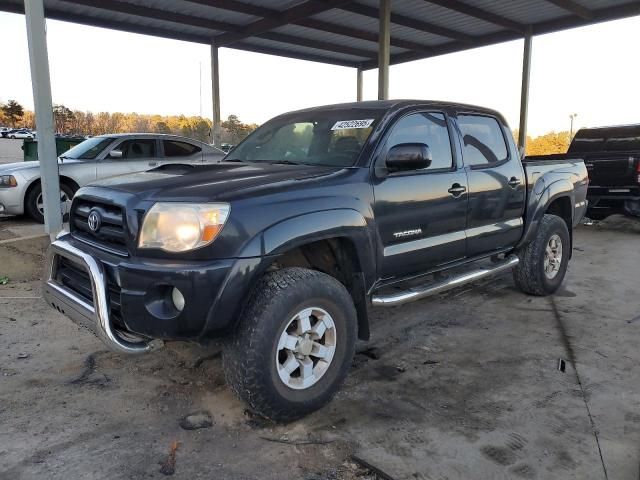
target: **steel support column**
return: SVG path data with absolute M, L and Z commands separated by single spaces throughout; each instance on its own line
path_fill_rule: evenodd
M 363 97 L 363 72 L 362 68 L 358 67 L 357 70 L 357 87 L 356 92 L 357 102 L 361 102 Z
M 391 0 L 379 0 L 379 34 L 378 57 L 378 100 L 386 100 L 389 96 L 389 74 L 390 52 L 390 27 L 391 5 Z
M 211 46 L 211 65 L 212 87 L 213 115 L 212 136 L 212 140 L 215 146 L 220 148 L 221 140 L 221 125 L 220 102 L 219 71 L 219 66 L 218 47 L 212 43 Z
M 62 228 L 62 213 L 61 209 L 58 164 L 54 131 L 52 99 L 46 37 L 46 27 L 43 0 L 25 0 L 25 14 L 31 75 L 37 130 L 37 144 L 44 208 L 45 230 L 53 238 Z
M 531 57 L 532 45 L 532 35 L 530 30 L 524 38 L 523 63 L 521 93 L 520 117 L 518 143 L 519 148 L 526 149 L 527 125 L 530 76 Z

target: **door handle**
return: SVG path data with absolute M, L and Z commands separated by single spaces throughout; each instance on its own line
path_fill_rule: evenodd
M 458 183 L 454 183 L 450 189 L 448 189 L 448 193 L 449 193 L 454 197 L 456 198 L 462 195 L 467 190 L 466 187 L 462 186 Z
M 157 166 L 157 162 L 155 161 L 151 161 L 147 164 L 150 166 Z
M 511 188 L 515 188 L 521 183 L 520 179 L 516 178 L 517 177 L 513 177 L 509 180 L 508 184 Z

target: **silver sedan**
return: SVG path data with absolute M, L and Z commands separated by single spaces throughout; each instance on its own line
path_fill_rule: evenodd
M 189 138 L 171 135 L 151 134 L 113 134 L 93 137 L 84 141 L 61 155 L 58 160 L 61 194 L 61 203 L 71 199 L 78 188 L 96 180 L 114 176 L 149 170 L 166 164 L 177 163 L 199 164 L 219 162 L 226 153 L 210 145 Z M 0 165 L 0 213 L 16 215 L 26 214 L 40 222 L 44 221 L 44 215 L 40 175 L 39 162 L 20 162 L 10 164 Z

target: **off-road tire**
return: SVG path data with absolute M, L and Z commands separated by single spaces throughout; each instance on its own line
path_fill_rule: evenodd
M 330 401 L 348 373 L 354 355 L 357 330 L 356 312 L 351 296 L 343 285 L 333 277 L 317 271 L 294 267 L 266 273 L 254 287 L 235 331 L 225 342 L 223 352 L 223 364 L 227 383 L 237 395 L 248 404 L 253 412 L 277 422 L 289 422 L 304 416 L 320 408 Z M 329 367 L 316 383 L 302 390 L 295 390 L 286 385 L 279 377 L 276 362 L 276 355 L 280 334 L 293 316 L 300 310 L 311 307 L 322 308 L 331 315 L 336 329 L 336 349 Z
M 564 220 L 556 215 L 545 214 L 540 223 L 535 239 L 517 252 L 520 262 L 513 270 L 514 280 L 519 289 L 528 294 L 539 296 L 544 296 L 552 294 L 559 288 L 565 276 L 571 251 L 569 231 Z M 552 280 L 545 275 L 544 268 L 545 250 L 549 241 L 554 234 L 558 235 L 561 239 L 563 252 L 559 270 Z
M 25 199 L 25 211 L 29 217 L 39 223 L 44 223 L 44 217 L 37 208 L 37 198 L 42 192 L 42 187 L 40 183 L 29 191 Z M 74 190 L 68 185 L 64 183 L 60 183 L 60 188 L 67 196 L 70 200 L 74 195 Z

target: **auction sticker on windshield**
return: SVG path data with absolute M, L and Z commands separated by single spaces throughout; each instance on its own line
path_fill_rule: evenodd
M 364 119 L 360 120 L 345 120 L 336 122 L 331 129 L 332 130 L 357 129 L 364 129 L 370 127 L 374 120 L 375 119 Z

